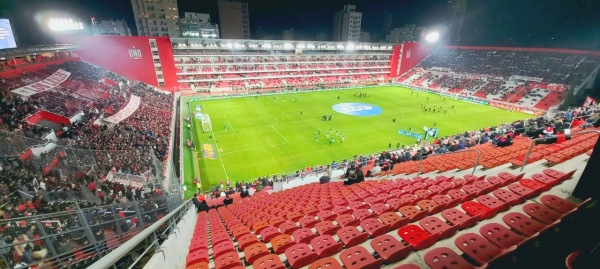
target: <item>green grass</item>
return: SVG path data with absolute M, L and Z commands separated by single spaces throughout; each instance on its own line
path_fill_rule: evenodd
M 356 154 L 366 154 L 388 149 L 389 142 L 395 147 L 398 142 L 403 145 L 415 143 L 415 139 L 397 134 L 398 129 L 408 130 L 411 126 L 414 132 L 423 133 L 423 126 L 433 127 L 435 121 L 439 130 L 438 137 L 487 127 L 530 117 L 529 115 L 453 99 L 427 93 L 411 94 L 412 90 L 400 87 L 378 87 L 376 88 L 300 93 L 291 93 L 276 96 L 277 101 L 273 103 L 273 96 L 266 96 L 196 101 L 189 102 L 192 108 L 199 104 L 211 117 L 213 132 L 202 133 L 199 121 L 190 116 L 194 122 L 193 130 L 183 129 L 183 143 L 192 136 L 199 152 L 200 168 L 194 168 L 192 151 L 184 145 L 184 177 L 190 193 L 197 189 L 190 183 L 198 169 L 205 191 L 228 177 L 232 182 L 250 180 L 257 177 L 294 171 L 311 165 L 326 164 L 332 161 L 350 158 Z M 332 105 L 344 102 L 357 102 L 373 104 L 382 108 L 383 112 L 377 116 L 360 117 L 341 114 L 332 110 Z M 201 148 L 203 143 L 209 143 L 218 147 L 217 159 L 206 159 L 202 157 Z M 421 103 L 431 106 L 443 106 L 445 110 L 455 106 L 449 114 L 428 112 L 422 112 Z M 325 135 L 332 127 L 335 143 L 331 145 Z M 344 143 L 340 143 L 339 136 L 335 136 L 335 131 L 341 131 L 346 137 Z M 358 92 L 368 93 L 369 98 L 356 98 L 352 96 Z M 320 118 L 325 114 L 333 114 L 333 120 L 324 122 Z M 183 103 L 183 118 L 188 117 L 189 112 L 187 104 Z M 318 142 L 315 141 L 315 134 L 319 128 L 323 131 Z M 231 128 L 225 130 L 227 123 Z

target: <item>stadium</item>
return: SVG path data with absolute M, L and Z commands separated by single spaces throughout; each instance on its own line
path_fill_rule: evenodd
M 598 262 L 596 249 L 598 245 L 598 176 L 600 123 L 598 102 L 584 93 L 599 84 L 600 51 L 545 48 L 450 46 L 432 42 L 395 43 L 107 36 L 64 36 L 58 45 L 0 50 L 0 191 L 2 195 L 0 227 L 0 263 L 2 268 L 294 268 L 581 268 Z

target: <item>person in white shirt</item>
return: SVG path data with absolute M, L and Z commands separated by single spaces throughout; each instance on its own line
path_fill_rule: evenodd
M 376 164 L 371 170 L 371 175 L 375 175 L 380 173 L 381 172 L 381 168 L 379 164 Z

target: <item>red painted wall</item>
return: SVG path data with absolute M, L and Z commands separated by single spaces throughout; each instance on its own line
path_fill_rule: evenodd
M 400 58 L 400 54 L 402 49 L 402 45 L 397 45 L 399 46 L 394 46 L 390 63 L 390 77 L 393 78 L 399 76 L 398 71 L 399 71 L 399 67 L 398 65 Z
M 73 53 L 80 56 L 82 60 L 112 71 L 129 79 L 140 81 L 160 88 L 172 91 L 176 90 L 177 84 L 173 54 L 170 39 L 165 37 L 136 37 L 114 36 L 98 36 L 94 37 L 77 37 L 66 40 L 66 43 L 72 43 L 80 45 L 81 49 Z M 161 62 L 165 83 L 164 87 L 158 85 L 149 39 L 156 39 L 158 50 Z M 130 56 L 130 49 L 140 50 L 142 57 Z
M 49 121 L 58 124 L 64 124 L 68 126 L 71 124 L 70 119 L 47 111 L 40 111 L 26 119 L 27 123 L 28 123 L 32 125 L 36 124 L 43 120 Z
M 408 42 L 403 44 L 404 48 L 402 52 L 401 64 L 399 72 L 397 75 L 401 75 L 414 67 L 418 64 L 430 54 L 436 47 L 425 44 Z
M 173 92 L 177 90 L 178 84 L 175 67 L 174 55 L 170 39 L 166 38 L 157 38 L 157 45 L 160 59 L 164 78 L 165 86 L 161 88 L 163 88 Z

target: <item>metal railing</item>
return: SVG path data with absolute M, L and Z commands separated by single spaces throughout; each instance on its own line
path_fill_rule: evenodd
M 428 158 L 431 158 L 439 156 L 455 154 L 467 152 L 475 152 L 477 153 L 477 157 L 474 163 L 472 174 L 475 174 L 476 169 L 479 164 L 481 153 L 479 150 L 475 149 L 465 149 L 458 151 L 445 153 L 432 155 L 433 156 L 428 156 Z M 421 174 L 422 169 L 421 171 L 423 159 L 422 157 L 421 160 L 419 162 L 418 174 Z
M 51 263 L 59 267 L 75 266 L 86 267 L 86 263 L 110 253 L 119 246 L 128 242 L 130 237 L 143 232 L 157 223 L 163 224 L 169 220 L 168 230 L 172 228 L 175 222 L 173 218 L 161 216 L 172 216 L 182 204 L 181 195 L 159 197 L 125 203 L 83 208 L 75 201 L 64 201 L 51 206 L 57 213 L 43 214 L 29 217 L 13 218 L 0 221 L 0 227 L 4 228 L 1 239 L 4 243 L 0 248 L 0 268 L 13 268 L 20 264 L 24 267 Z
M 158 235 L 156 235 L 156 231 L 164 225 L 168 223 L 168 227 L 161 235 L 167 232 L 173 232 L 174 227 L 187 211 L 192 204 L 188 199 L 164 217 L 143 230 L 133 237 L 88 267 L 88 269 L 103 269 L 115 266 L 118 261 L 129 253 L 138 245 L 149 237 L 150 237 L 152 241 L 146 249 L 128 268 L 133 268 L 149 250 L 156 252 L 160 251 Z
M 523 163 L 521 167 L 520 172 L 523 172 L 524 169 L 527 164 L 528 161 L 533 148 L 534 147 L 536 142 L 543 141 L 547 139 L 556 138 L 560 137 L 556 135 L 552 135 L 547 137 L 539 138 L 532 140 L 529 148 L 525 156 Z M 584 130 L 570 135 L 571 137 L 575 135 L 580 135 L 590 133 L 596 133 L 600 134 L 600 130 Z

